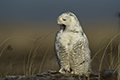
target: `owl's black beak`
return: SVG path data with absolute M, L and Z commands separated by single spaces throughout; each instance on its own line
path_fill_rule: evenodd
M 63 30 L 63 32 L 66 28 L 66 25 L 62 24 L 60 24 L 60 26 Z

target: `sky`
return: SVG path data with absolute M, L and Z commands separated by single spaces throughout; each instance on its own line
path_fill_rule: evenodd
M 77 16 L 80 21 L 82 25 L 82 27 L 88 38 L 90 45 L 91 49 L 93 53 L 97 51 L 101 46 L 105 46 L 101 44 L 103 44 L 110 40 L 108 38 L 115 35 L 111 32 L 117 33 L 118 25 L 119 17 L 118 19 L 118 14 L 120 11 L 120 0 L 0 0 L 0 42 L 5 40 L 7 38 L 15 35 L 19 36 L 20 35 L 30 37 L 35 39 L 42 35 L 45 35 L 52 32 L 53 31 L 57 31 L 59 30 L 59 26 L 57 24 L 57 17 L 64 12 L 68 12 L 68 11 L 72 12 Z M 54 37 L 51 37 L 52 40 L 48 40 L 52 42 L 53 42 Z M 55 35 L 56 33 L 52 34 Z M 22 24 L 24 25 L 23 27 Z M 26 25 L 23 24 L 28 24 Z
M 112 20 L 116 19 L 118 11 L 119 13 L 120 11 L 120 0 L 0 0 L 0 22 L 19 21 L 32 21 L 45 22 L 49 21 L 48 22 L 52 21 L 55 22 L 57 18 L 61 13 L 70 11 L 74 13 L 78 16 L 81 21 L 88 21 L 105 20 Z

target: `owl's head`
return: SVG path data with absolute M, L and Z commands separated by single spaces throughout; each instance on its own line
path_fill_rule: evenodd
M 58 17 L 57 22 L 59 26 L 60 24 L 60 26 L 63 30 L 63 31 L 67 29 L 68 30 L 74 30 L 75 28 L 75 26 L 79 26 L 79 22 L 77 18 L 73 13 L 69 12 L 66 12 L 62 14 Z

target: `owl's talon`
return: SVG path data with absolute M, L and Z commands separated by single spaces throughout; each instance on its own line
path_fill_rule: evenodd
M 65 70 L 61 69 L 58 71 L 61 73 L 65 73 Z
M 72 72 L 68 69 L 65 69 L 63 68 L 58 71 L 61 73 L 69 73 Z

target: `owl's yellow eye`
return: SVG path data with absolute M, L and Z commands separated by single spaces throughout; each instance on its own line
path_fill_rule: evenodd
M 63 21 L 65 21 L 67 20 L 63 18 Z

